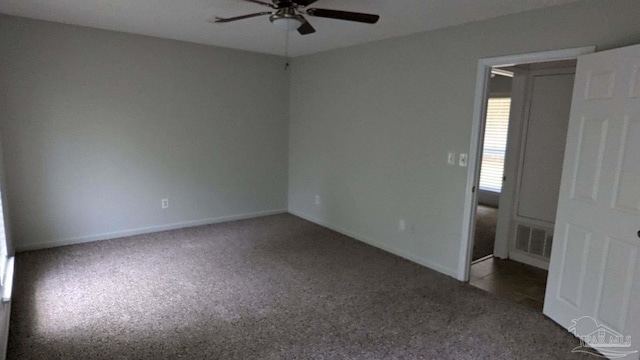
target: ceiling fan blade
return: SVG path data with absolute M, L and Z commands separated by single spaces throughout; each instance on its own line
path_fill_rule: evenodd
M 316 2 L 318 0 L 294 0 L 292 1 L 298 5 L 305 7 L 310 5 Z
M 343 11 L 336 10 L 324 9 L 313 8 L 307 10 L 306 13 L 311 16 L 351 21 L 373 24 L 377 23 L 380 17 L 378 15 L 359 13 Z
M 310 23 L 305 19 L 305 21 L 298 29 L 299 34 L 304 35 L 315 33 L 316 31 Z
M 275 9 L 277 9 L 277 6 L 271 3 L 269 3 L 257 0 L 243 0 L 246 1 L 258 4 L 269 7 Z
M 218 23 L 225 23 L 246 19 L 261 16 L 267 15 L 271 15 L 273 13 L 271 12 L 259 12 L 261 13 L 257 13 L 240 16 L 228 18 L 215 17 L 213 21 L 209 21 L 211 22 Z

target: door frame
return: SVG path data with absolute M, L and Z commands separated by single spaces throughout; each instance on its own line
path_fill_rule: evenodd
M 462 226 L 461 242 L 457 277 L 459 281 L 468 282 L 473 249 L 475 229 L 475 219 L 477 203 L 477 191 L 479 180 L 480 164 L 483 144 L 487 102 L 489 94 L 489 81 L 492 67 L 499 66 L 511 66 L 519 64 L 525 64 L 576 59 L 580 56 L 596 52 L 596 46 L 582 47 L 512 55 L 479 59 L 478 66 L 469 153 L 468 158 L 467 178 Z M 508 242 L 503 240 L 504 244 L 496 244 L 497 255 L 508 256 Z

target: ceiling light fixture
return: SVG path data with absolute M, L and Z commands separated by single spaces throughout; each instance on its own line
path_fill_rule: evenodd
M 276 13 L 270 16 L 270 21 L 278 28 L 284 31 L 288 31 L 288 32 L 297 30 L 303 25 L 305 21 L 303 17 L 294 13 L 292 9 L 282 9 Z
M 495 68 L 491 70 L 492 75 L 499 75 L 512 78 L 514 77 L 514 72 L 498 68 Z

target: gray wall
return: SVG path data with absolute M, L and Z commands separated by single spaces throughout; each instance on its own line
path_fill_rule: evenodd
M 511 93 L 512 79 L 511 77 L 503 76 L 499 75 L 495 75 L 490 78 L 489 85 L 489 97 L 509 97 Z
M 154 38 L 5 16 L 0 16 L 0 130 L 3 144 L 8 196 L 14 243 L 19 250 L 106 238 L 287 210 L 287 109 L 288 79 L 283 58 Z M 170 199 L 170 209 L 161 210 L 161 197 Z
M 468 152 L 478 59 L 488 57 L 574 47 L 597 45 L 599 50 L 640 43 L 640 0 L 617 0 L 613 1 L 583 1 L 564 6 L 533 11 L 405 37 L 391 39 L 295 59 L 292 64 L 289 184 L 289 211 L 361 239 L 451 275 L 457 275 L 461 238 L 466 179 L 466 168 L 447 166 L 447 151 Z M 415 225 L 415 231 L 398 232 L 398 222 L 401 218 Z M 323 203 L 316 205 L 313 198 L 320 195 Z

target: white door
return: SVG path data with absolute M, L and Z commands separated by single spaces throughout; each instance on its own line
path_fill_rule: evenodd
M 640 45 L 579 57 L 576 76 L 565 155 L 544 310 L 545 314 L 578 336 L 585 337 L 594 327 L 602 337 L 590 338 L 605 344 L 596 347 L 609 358 L 629 354 L 625 359 L 639 359 L 640 339 L 640 263 L 638 259 L 640 240 Z M 630 339 L 631 346 L 625 346 Z

